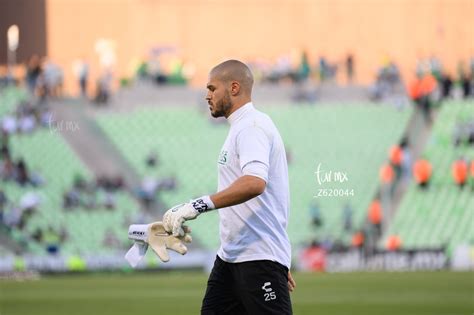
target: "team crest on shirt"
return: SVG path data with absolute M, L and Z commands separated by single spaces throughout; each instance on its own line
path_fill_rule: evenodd
M 224 150 L 223 149 L 220 153 L 218 160 L 218 163 L 222 165 L 225 165 L 227 163 L 228 157 L 228 151 Z

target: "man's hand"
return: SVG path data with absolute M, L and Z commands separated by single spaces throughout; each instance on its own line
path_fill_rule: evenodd
M 153 250 L 162 261 L 165 262 L 169 261 L 169 257 L 167 249 L 173 250 L 183 255 L 187 252 L 187 247 L 182 243 L 189 243 L 193 240 L 190 235 L 190 229 L 185 226 L 182 227 L 184 236 L 176 237 L 166 232 L 161 221 L 160 221 L 149 224 L 134 224 L 130 225 L 128 233 L 128 238 L 134 241 L 133 246 L 128 251 L 125 256 L 125 258 L 134 269 L 143 257 L 144 257 L 149 246 L 151 246 Z
M 185 232 L 182 225 L 185 221 L 195 219 L 200 213 L 192 203 L 184 203 L 176 206 L 170 209 L 164 214 L 163 219 L 163 226 L 166 232 L 172 233 L 173 236 L 177 237 L 181 237 L 185 235 Z
M 290 270 L 288 273 L 288 288 L 290 292 L 293 292 L 296 287 L 296 283 L 292 276 Z
M 166 232 L 162 223 L 163 222 L 155 222 L 150 224 L 148 228 L 148 243 L 152 248 L 153 250 L 163 262 L 169 261 L 169 255 L 166 249 L 170 249 L 179 253 L 183 255 L 187 253 L 187 247 L 182 243 L 191 243 L 192 239 L 190 235 L 190 229 L 186 226 L 182 226 L 184 234 L 180 237 L 176 237 Z

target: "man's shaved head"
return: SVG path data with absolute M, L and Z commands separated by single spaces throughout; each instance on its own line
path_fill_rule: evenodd
M 212 69 L 209 75 L 209 80 L 206 87 L 208 91 L 206 97 L 206 101 L 208 102 L 211 115 L 216 118 L 219 117 L 228 117 L 236 110 L 251 101 L 251 97 L 253 82 L 253 76 L 249 68 L 243 63 L 237 60 L 228 60 L 219 64 Z
M 223 82 L 228 83 L 235 81 L 239 83 L 241 87 L 241 91 L 246 94 L 250 95 L 251 93 L 254 80 L 251 72 L 247 65 L 237 60 L 228 60 L 223 62 L 216 66 L 211 70 L 210 75 Z

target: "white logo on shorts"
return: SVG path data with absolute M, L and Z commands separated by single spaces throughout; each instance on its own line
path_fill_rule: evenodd
M 266 301 L 275 300 L 276 298 L 276 294 L 270 286 L 271 286 L 271 282 L 265 282 L 263 286 L 262 285 L 262 290 L 263 290 L 267 293 L 264 293 L 265 302 Z

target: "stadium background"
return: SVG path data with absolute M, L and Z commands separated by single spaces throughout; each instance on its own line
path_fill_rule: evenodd
M 2 132 L 0 199 L 0 314 L 126 314 L 133 312 L 196 314 L 205 288 L 207 274 L 219 244 L 217 212 L 210 213 L 190 223 L 194 241 L 186 256 L 173 255 L 170 263 L 162 264 L 149 252 L 137 271 L 128 267 L 122 256 L 131 245 L 126 235 L 128 224 L 155 222 L 170 206 L 216 190 L 216 158 L 228 130 L 225 121 L 210 119 L 204 96 L 208 68 L 230 57 L 248 62 L 256 76 L 254 104 L 273 118 L 281 133 L 288 153 L 291 194 L 291 216 L 288 228 L 293 247 L 293 264 L 298 287 L 293 296 L 295 314 L 469 314 L 473 312 L 474 218 L 474 58 L 473 1 L 243 1 L 239 3 L 206 1 L 22 1 L 0 0 L 0 117 Z M 15 53 L 7 50 L 7 30 L 15 23 L 20 28 L 20 41 Z M 417 167 L 419 161 L 428 161 L 431 171 Z M 88 82 L 81 95 L 80 76 Z

